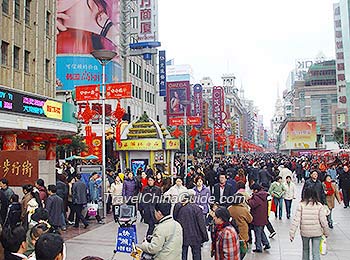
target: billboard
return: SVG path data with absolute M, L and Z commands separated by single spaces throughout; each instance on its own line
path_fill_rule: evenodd
M 138 41 L 139 43 L 144 42 L 150 42 L 157 41 L 156 33 L 157 23 L 157 7 L 156 0 L 138 0 L 139 7 L 138 24 Z
M 215 86 L 213 87 L 212 102 L 212 108 L 214 123 L 214 129 L 221 129 L 223 128 L 224 118 L 224 114 L 223 116 L 224 110 L 224 92 L 223 87 L 219 86 Z
M 281 139 L 281 148 L 289 150 L 290 149 L 315 149 L 316 147 L 317 136 L 316 129 L 316 121 L 308 121 L 304 122 L 298 121 L 300 122 L 287 122 L 287 123 L 282 132 Z
M 166 96 L 166 59 L 166 53 L 163 49 L 163 51 L 159 51 L 159 96 Z
M 185 112 L 185 108 L 187 109 L 186 112 L 188 116 L 190 115 L 191 107 L 190 103 L 187 106 L 182 103 L 182 101 L 189 101 L 190 99 L 190 82 L 188 81 L 180 81 L 178 82 L 167 82 L 167 112 L 168 124 L 169 122 L 169 118 L 172 117 L 179 117 L 184 116 Z
M 100 83 L 102 80 L 102 66 L 89 54 L 94 50 L 99 50 L 101 49 L 114 51 L 118 53 L 119 35 L 119 0 L 95 0 L 91 1 L 75 0 L 57 0 L 57 61 L 56 59 L 57 80 L 56 85 L 58 90 L 73 90 L 75 85 L 84 85 Z M 121 81 L 121 69 L 120 65 L 115 65 L 118 61 L 118 55 L 111 63 L 106 66 L 106 81 L 109 82 Z
M 202 89 L 202 85 L 200 84 L 195 84 L 193 88 L 194 88 L 194 110 L 193 115 L 196 116 L 200 117 L 200 121 L 198 125 L 196 126 L 201 127 L 202 125 L 202 118 L 203 104 Z

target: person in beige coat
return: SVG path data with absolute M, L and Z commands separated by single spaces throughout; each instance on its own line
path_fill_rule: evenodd
M 332 183 L 332 179 L 330 175 L 326 175 L 325 180 L 323 183 L 324 188 L 326 196 L 326 199 L 327 205 L 330 211 L 328 215 L 327 214 L 327 219 L 329 228 L 333 229 L 332 210 L 335 206 L 335 200 L 336 198 L 338 202 L 340 205 L 341 200 L 340 198 L 339 191 L 336 184 L 333 181 Z
M 302 259 L 305 260 L 310 260 L 310 240 L 312 244 L 312 250 L 313 260 L 320 260 L 320 252 L 319 248 L 322 235 L 328 236 L 328 229 L 326 215 L 326 210 L 325 212 L 324 207 L 320 202 L 316 190 L 309 186 L 305 187 L 302 200 L 298 207 L 291 226 L 289 233 L 291 242 L 292 240 L 293 242 L 297 228 L 300 226 L 300 232 L 302 239 L 303 250 Z
M 151 240 L 143 242 L 139 247 L 142 251 L 152 255 L 154 255 L 154 260 L 182 260 L 183 231 L 181 225 L 177 222 L 170 216 L 171 210 L 171 203 L 157 203 L 155 206 L 155 217 L 158 222 L 153 232 Z

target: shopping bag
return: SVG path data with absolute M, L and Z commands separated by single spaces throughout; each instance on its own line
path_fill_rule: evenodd
M 272 212 L 276 212 L 276 205 L 274 200 L 272 197 L 271 204 L 271 210 Z
M 98 205 L 99 204 L 92 203 L 88 203 L 87 206 L 87 212 L 88 216 L 96 217 L 95 216 L 97 215 Z
M 248 247 L 247 243 L 243 240 L 239 240 L 240 246 L 240 255 L 243 256 L 247 253 L 248 249 Z
M 327 248 L 326 237 L 323 235 L 320 242 L 320 253 L 321 255 L 325 255 L 327 252 Z

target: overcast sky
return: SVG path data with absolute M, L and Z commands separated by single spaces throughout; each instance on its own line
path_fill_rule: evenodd
M 237 88 L 243 85 L 246 97 L 254 100 L 264 118 L 265 127 L 269 127 L 269 122 L 273 114 L 278 88 L 281 94 L 285 88 L 289 72 L 295 67 L 295 61 L 299 59 L 316 57 L 318 53 L 322 52 L 332 59 L 335 55 L 333 23 L 333 4 L 337 0 L 191 0 L 159 0 L 159 38 L 162 44 L 161 49 L 167 50 L 167 59 L 175 58 L 175 64 L 191 64 L 196 82 L 205 76 L 211 77 L 216 85 L 222 85 L 221 77 L 222 73 L 234 73 L 237 79 Z

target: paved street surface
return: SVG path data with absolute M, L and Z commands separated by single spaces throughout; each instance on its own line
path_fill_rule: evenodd
M 67 250 L 67 260 L 79 260 L 85 256 L 90 255 L 100 256 L 106 260 L 112 259 L 115 243 L 117 230 L 117 226 L 114 222 L 110 222 L 104 225 L 91 225 L 90 230 L 87 231 L 82 228 L 73 232 L 71 226 L 64 236 L 66 238 Z M 288 233 L 291 220 L 287 220 L 285 216 L 282 220 L 275 219 L 272 213 L 270 219 L 277 233 L 277 235 L 271 241 L 271 249 L 263 253 L 257 254 L 249 252 L 245 259 L 248 260 L 259 259 L 270 260 L 292 260 L 301 259 L 301 239 L 298 233 L 293 243 L 290 242 Z M 327 255 L 321 257 L 322 260 L 350 260 L 350 209 L 343 209 L 343 205 L 337 205 L 333 213 L 334 227 L 327 241 Z M 139 242 L 142 240 L 148 226 L 142 223 L 137 223 L 137 230 Z M 203 248 L 203 259 L 210 259 L 210 244 L 206 243 Z M 132 259 L 128 254 L 117 253 L 113 259 L 123 260 Z M 302 185 L 298 185 L 300 191 Z M 294 207 L 298 204 L 294 202 Z M 189 256 L 189 260 L 193 258 Z

